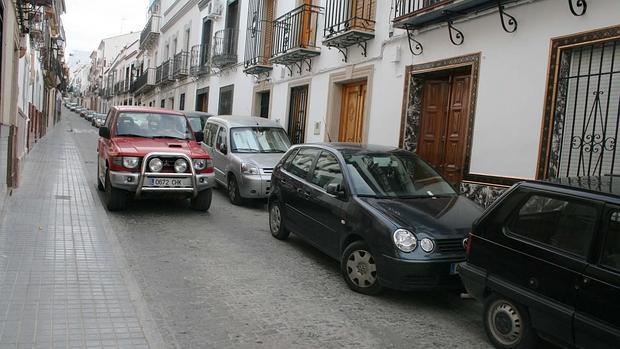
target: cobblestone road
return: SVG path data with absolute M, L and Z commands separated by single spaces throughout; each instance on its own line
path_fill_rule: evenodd
M 133 274 L 166 344 L 176 348 L 483 348 L 489 348 L 480 319 L 480 306 L 474 301 L 460 299 L 457 295 L 448 293 L 407 293 L 388 291 L 378 297 L 363 296 L 350 291 L 342 280 L 337 263 L 295 237 L 285 242 L 275 240 L 269 235 L 267 214 L 264 201 L 245 207 L 235 207 L 229 204 L 222 192 L 215 191 L 212 209 L 203 215 L 191 210 L 186 202 L 154 201 L 133 202 L 125 212 L 107 214 Z M 92 192 L 102 198 L 95 190 L 96 129 L 67 111 L 65 117 L 72 126 L 72 135 L 80 150 L 83 166 Z

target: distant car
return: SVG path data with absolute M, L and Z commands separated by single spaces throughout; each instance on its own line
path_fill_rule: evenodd
M 470 231 L 473 222 L 483 211 L 478 205 L 460 194 L 427 163 L 413 153 L 396 148 L 367 145 L 334 143 L 330 144 L 308 144 L 293 146 L 274 170 L 272 181 L 272 191 L 269 202 L 269 218 L 271 234 L 278 239 L 286 239 L 292 232 L 340 262 L 342 274 L 348 286 L 354 291 L 370 295 L 379 293 L 383 287 L 402 290 L 461 289 L 462 284 L 456 272 L 456 266 L 467 258 L 463 242 Z
M 184 113 L 188 119 L 193 130 L 198 131 L 203 131 L 207 121 L 213 114 L 202 112 L 194 111 L 190 111 Z
M 94 118 L 95 122 L 94 126 L 98 128 L 102 126 L 103 126 L 104 122 L 105 122 L 106 114 L 104 114 L 97 113 Z
M 216 181 L 227 189 L 230 202 L 236 205 L 242 204 L 245 199 L 259 199 L 269 197 L 271 190 L 271 176 L 273 169 L 290 146 L 290 141 L 285 131 L 278 123 L 263 118 L 239 116 L 215 116 L 209 118 L 206 124 L 204 146 L 212 157 L 214 164 Z
M 183 114 L 165 109 L 142 107 L 116 106 L 111 109 L 104 126 L 99 128 L 97 175 L 98 189 L 104 191 L 105 205 L 112 211 L 124 209 L 129 196 L 140 198 L 150 195 L 174 195 L 190 198 L 192 209 L 206 211 L 211 205 L 214 176 L 213 164 L 209 155 L 199 144 L 203 137 L 202 132 L 192 132 L 187 119 Z
M 72 112 L 75 112 L 78 106 L 74 104 L 71 104 L 69 108 Z
M 614 177 L 583 177 L 559 179 L 552 182 L 525 182 L 515 185 L 493 204 L 475 224 L 467 243 L 468 255 L 467 262 L 459 267 L 459 272 L 469 293 L 484 303 L 483 322 L 489 339 L 497 348 L 535 348 L 538 336 L 551 341 L 562 347 L 591 348 L 620 348 L 620 226 L 620 182 Z

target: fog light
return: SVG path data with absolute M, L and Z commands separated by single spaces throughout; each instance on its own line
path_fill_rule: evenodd
M 178 159 L 175 161 L 174 168 L 177 173 L 183 173 L 187 171 L 188 165 L 187 161 L 186 161 L 183 159 Z
M 420 246 L 422 249 L 424 251 L 428 253 L 432 252 L 434 250 L 435 246 L 434 242 L 431 239 L 425 238 L 420 241 Z
M 149 169 L 153 172 L 160 172 L 163 168 L 163 163 L 161 159 L 157 158 L 154 158 L 149 161 Z
M 128 176 L 127 178 L 126 176 L 126 182 L 130 183 L 133 182 L 133 178 Z

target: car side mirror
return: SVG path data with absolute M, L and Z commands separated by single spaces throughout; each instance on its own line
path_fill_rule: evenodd
M 194 134 L 196 142 L 203 142 L 204 140 L 204 133 L 201 131 L 197 131 L 199 132 L 194 132 Z
M 335 196 L 339 198 L 343 198 L 347 195 L 346 194 L 344 190 L 342 190 L 341 185 L 336 183 L 331 183 L 326 186 L 326 192 L 331 195 Z
M 227 148 L 225 143 L 220 143 L 218 147 L 221 153 L 222 152 L 224 154 L 228 153 L 227 152 Z
M 99 136 L 104 138 L 109 139 L 110 137 L 110 131 L 108 127 L 105 127 L 103 126 L 99 128 Z

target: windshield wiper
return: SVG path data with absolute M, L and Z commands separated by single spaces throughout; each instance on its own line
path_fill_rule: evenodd
M 150 139 L 153 138 L 148 136 L 136 134 L 118 134 L 115 136 L 120 137 L 133 137 L 146 138 Z
M 245 148 L 235 148 L 234 151 L 239 152 L 249 152 L 254 153 L 261 152 L 257 149 Z

